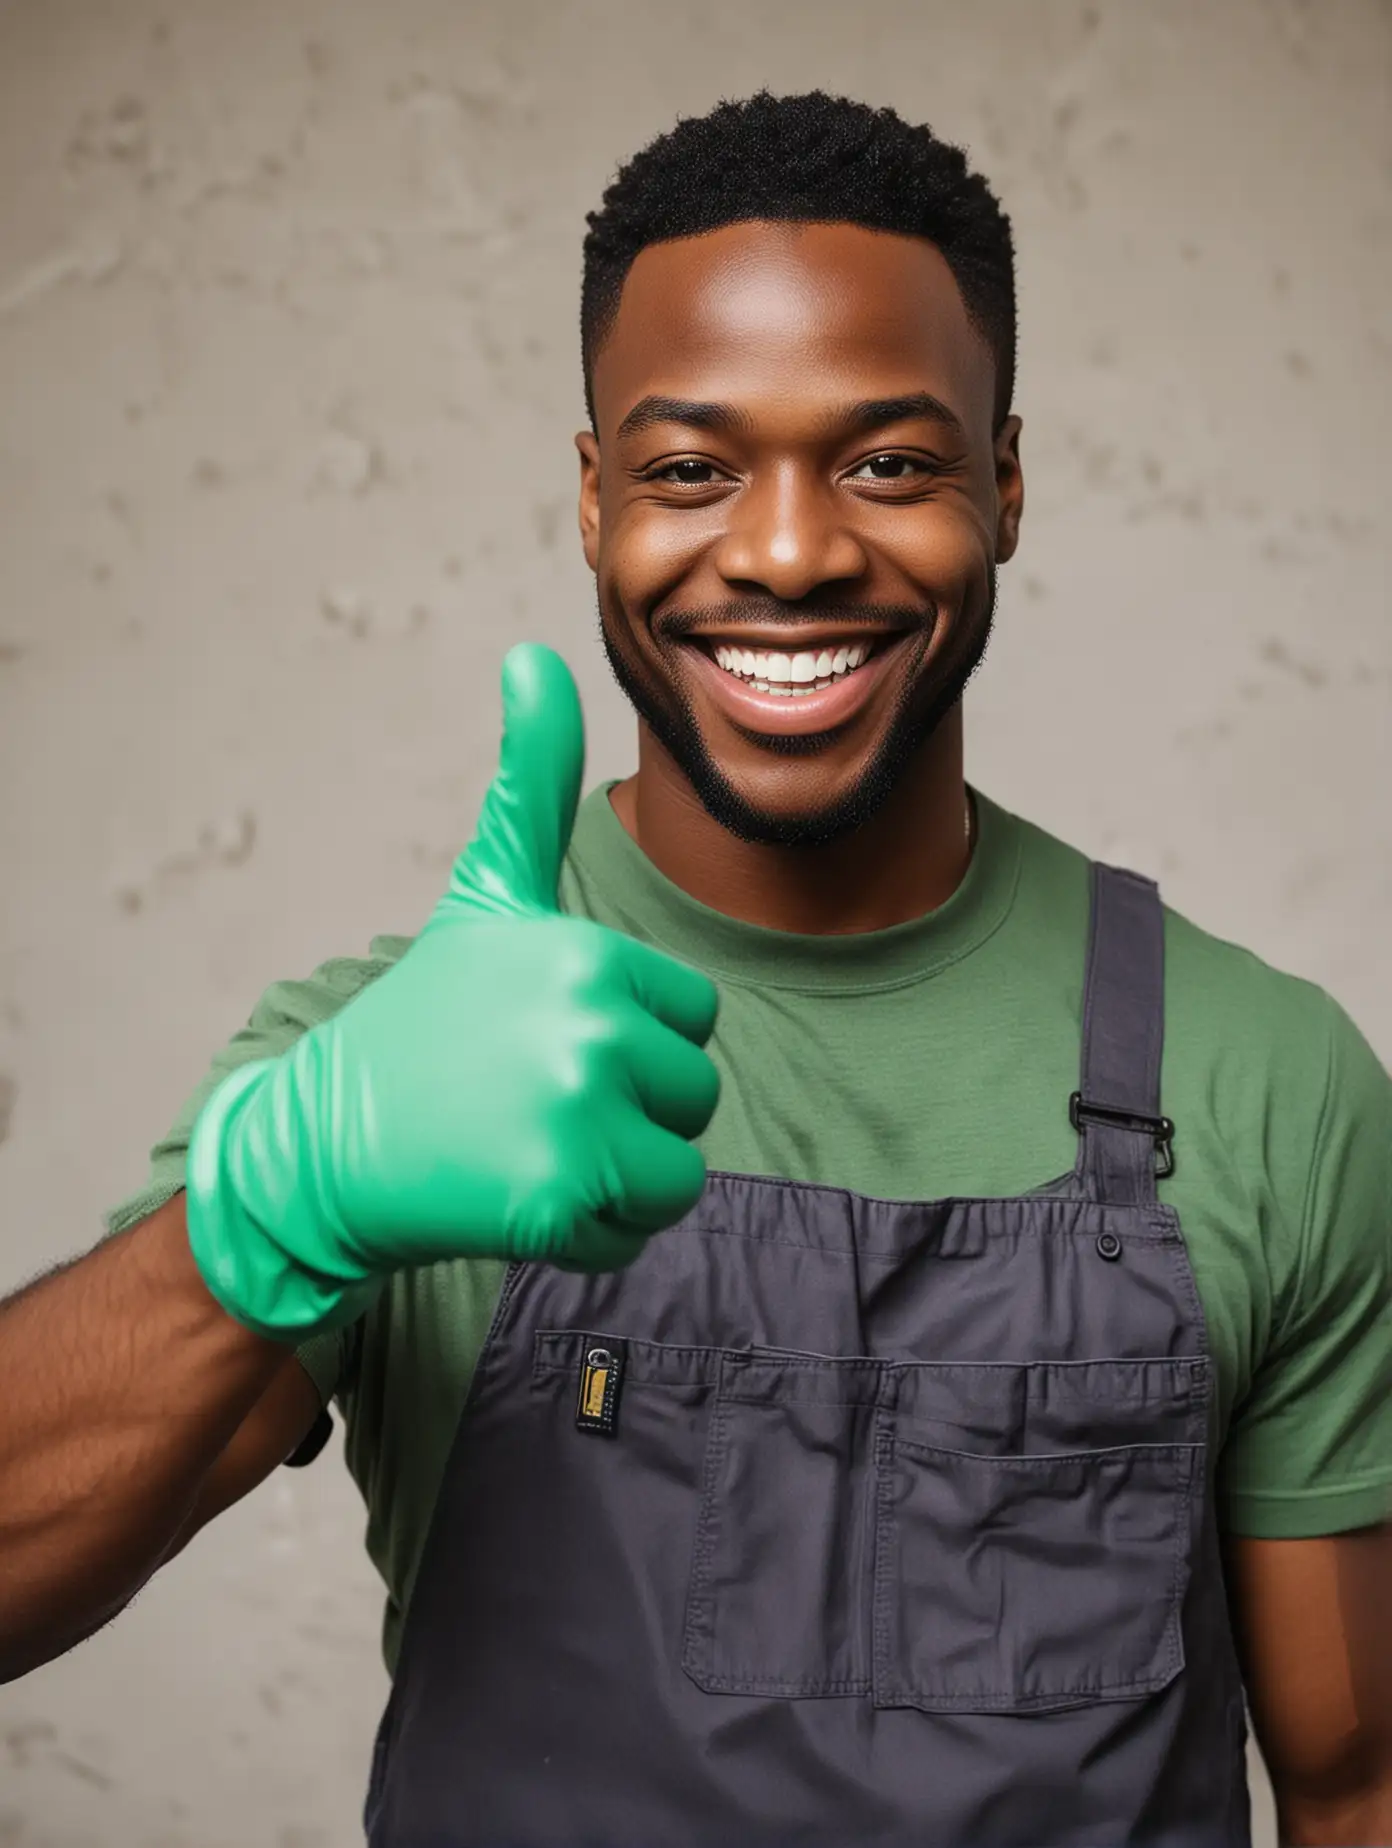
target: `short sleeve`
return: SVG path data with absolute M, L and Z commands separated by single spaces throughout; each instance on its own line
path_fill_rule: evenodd
M 1325 1090 L 1304 1197 L 1299 1257 L 1278 1309 L 1273 1337 L 1229 1434 L 1224 1463 L 1225 1524 L 1233 1533 L 1270 1539 L 1314 1537 L 1377 1523 L 1392 1516 L 1392 1081 L 1349 1018 L 1328 998 L 1329 1034 Z
M 243 1064 L 282 1055 L 309 1029 L 334 1015 L 405 952 L 409 938 L 375 938 L 365 959 L 339 958 L 321 965 L 308 979 L 275 983 L 259 1000 L 246 1025 L 215 1055 L 204 1077 L 185 1102 L 168 1133 L 152 1148 L 145 1185 L 106 1213 L 107 1234 L 117 1234 L 139 1223 L 183 1190 L 190 1136 L 203 1104 L 228 1074 Z M 348 1378 L 356 1348 L 357 1331 L 353 1326 L 310 1338 L 294 1351 L 326 1405 Z

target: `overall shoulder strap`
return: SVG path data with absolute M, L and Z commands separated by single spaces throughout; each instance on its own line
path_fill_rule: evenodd
M 1164 1021 L 1164 942 L 1162 906 L 1155 883 L 1129 871 L 1094 863 L 1091 872 L 1091 926 L 1084 999 L 1081 1083 L 1069 1106 L 1080 1140 L 1078 1172 L 1089 1197 L 1127 1204 L 1154 1203 L 1156 1177 L 1171 1172 L 1173 1124 L 1160 1115 L 1160 1076 Z

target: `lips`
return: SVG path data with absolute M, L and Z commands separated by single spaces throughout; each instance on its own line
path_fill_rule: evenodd
M 700 688 L 732 723 L 748 732 L 767 735 L 797 735 L 828 731 L 847 724 L 870 702 L 909 636 L 901 631 L 852 633 L 828 629 L 825 634 L 799 631 L 800 649 L 771 646 L 767 638 L 707 635 L 684 644 L 683 655 Z M 869 649 L 861 665 L 850 665 L 854 652 Z M 819 672 L 823 656 L 830 656 L 831 673 Z M 717 649 L 729 665 L 721 665 L 716 656 Z M 838 655 L 845 664 L 836 672 Z

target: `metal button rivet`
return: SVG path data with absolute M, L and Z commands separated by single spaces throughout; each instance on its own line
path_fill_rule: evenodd
M 1120 1240 L 1113 1234 L 1109 1232 L 1104 1232 L 1097 1237 L 1096 1244 L 1097 1253 L 1106 1261 L 1115 1261 L 1121 1256 L 1122 1248 Z

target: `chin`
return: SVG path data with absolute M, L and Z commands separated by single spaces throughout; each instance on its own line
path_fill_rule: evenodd
M 888 765 L 875 764 L 857 778 L 795 801 L 772 790 L 760 791 L 757 782 L 742 785 L 729 779 L 711 758 L 691 756 L 681 764 L 707 814 L 728 832 L 751 845 L 792 848 L 825 846 L 858 829 L 883 806 L 899 777 L 886 774 Z

